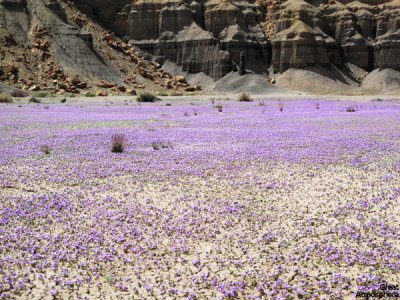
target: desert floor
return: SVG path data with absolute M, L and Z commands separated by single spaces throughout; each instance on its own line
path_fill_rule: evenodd
M 255 96 L 254 102 L 238 102 L 233 95 L 201 96 L 166 98 L 156 103 L 138 103 L 130 97 L 94 98 L 72 98 L 63 103 L 56 99 L 43 99 L 42 103 L 28 103 L 24 100 L 0 105 L 0 299 L 343 299 L 354 299 L 357 292 L 382 291 L 382 284 L 400 285 L 400 100 L 381 97 L 289 96 L 277 95 Z M 124 153 L 111 153 L 112 137 L 116 133 L 126 137 Z

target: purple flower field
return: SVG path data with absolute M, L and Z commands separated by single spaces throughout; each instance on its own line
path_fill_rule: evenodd
M 33 104 L 0 106 L 0 299 L 338 299 L 353 299 L 358 291 L 379 290 L 380 284 L 400 284 L 400 101 L 382 101 L 347 102 L 343 101 L 286 101 L 281 113 L 277 101 L 243 103 L 235 101 L 215 101 L 224 107 L 221 113 L 208 101 L 185 102 L 180 100 L 167 107 L 166 101 L 153 104 L 107 104 L 99 102 L 52 104 L 49 109 Z M 112 153 L 111 140 L 116 133 L 125 135 L 127 143 L 123 153 Z M 347 112 L 350 106 L 355 106 L 355 112 Z

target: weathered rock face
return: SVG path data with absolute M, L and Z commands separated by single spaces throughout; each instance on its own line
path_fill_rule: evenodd
M 173 88 L 178 91 L 194 88 L 181 82 L 174 84 L 172 75 L 162 69 L 161 66 L 140 56 L 136 48 L 126 43 L 104 29 L 84 14 L 72 2 L 65 0 L 37 0 L 33 1 L 19 0 L 0 0 L 0 81 L 12 86 L 32 91 L 43 90 L 59 93 L 76 93 L 91 90 L 105 95 L 109 93 L 125 93 L 134 94 L 136 89 L 149 88 L 157 90 L 161 90 Z M 103 1 L 96 1 L 96 7 L 104 7 Z M 94 10 L 97 15 L 101 16 L 101 10 Z M 108 91 L 97 91 L 98 88 L 104 88 Z M 96 84 L 96 82 L 105 82 L 108 84 Z M 108 2 L 111 4 L 119 2 Z
M 275 71 L 281 72 L 291 67 L 300 68 L 316 64 L 328 64 L 341 65 L 346 62 L 350 63 L 369 71 L 375 68 L 388 68 L 399 69 L 399 63 L 396 58 L 399 53 L 400 2 L 396 0 L 392 1 L 387 0 L 363 1 L 342 0 L 318 1 L 289 0 L 283 2 L 267 16 L 267 22 L 274 25 L 271 36 L 273 47 L 273 54 L 272 63 Z
M 245 51 L 248 63 L 248 68 L 260 71 L 268 65 L 270 53 L 267 40 L 261 26 L 264 16 L 262 7 L 251 2 L 225 2 L 207 1 L 203 2 L 176 0 L 161 1 L 141 0 L 126 6 L 118 15 L 114 23 L 114 29 L 119 36 L 128 36 L 133 44 L 154 55 L 164 57 L 174 61 L 186 71 L 192 73 L 203 72 L 216 78 L 220 78 L 234 69 L 239 62 L 241 52 Z
M 0 67 L 14 66 L 23 63 L 27 66 L 32 63 L 30 59 L 35 57 L 34 68 L 24 70 L 34 74 L 36 69 L 41 72 L 53 74 L 57 63 L 66 69 L 115 82 L 126 81 L 141 85 L 135 78 L 137 74 L 159 86 L 174 87 L 160 71 L 137 52 L 131 44 L 152 55 L 158 67 L 166 59 L 173 61 L 184 71 L 191 73 L 203 72 L 217 79 L 238 68 L 241 52 L 245 55 L 246 68 L 260 74 L 268 69 L 274 72 L 283 72 L 290 68 L 304 68 L 316 65 L 340 67 L 354 66 L 369 71 L 388 68 L 400 71 L 400 0 L 100 0 L 96 1 L 88 0 L 0 0 L 0 50 L 5 45 L 7 51 L 0 51 Z M 24 56 L 16 62 L 12 61 L 14 39 Z M 100 38 L 107 33 L 93 19 L 125 41 L 115 40 L 115 35 L 110 33 L 107 40 Z M 46 37 L 35 38 L 37 28 L 45 28 Z M 19 83 L 18 72 L 9 72 L 8 79 Z M 146 67 L 137 67 L 142 61 L 146 61 Z M 94 37 L 97 32 L 102 32 L 101 36 Z M 70 10 L 76 11 L 71 16 Z M 103 52 L 98 50 L 107 47 Z
M 386 4 L 381 8 L 381 11 L 377 19 L 377 37 L 374 46 L 374 67 L 382 69 L 387 68 L 391 68 L 396 70 L 400 70 L 400 1 L 394 1 Z
M 103 0 L 99 1 L 87 0 L 75 0 L 73 1 L 80 10 L 90 17 L 94 18 L 98 21 L 100 21 L 103 25 L 110 26 L 113 22 L 117 13 L 127 4 L 131 3 L 131 0 Z
M 120 37 L 129 37 L 133 43 L 145 51 L 172 60 L 189 72 L 204 72 L 218 78 L 224 75 L 240 62 L 240 54 L 243 50 L 246 55 L 247 67 L 252 70 L 261 73 L 271 65 L 275 72 L 282 72 L 292 67 L 301 68 L 317 64 L 341 66 L 348 62 L 366 70 L 389 67 L 397 69 L 399 64 L 393 58 L 399 47 L 397 43 L 400 18 L 400 2 L 396 0 L 360 0 L 264 0 L 233 1 L 197 0 L 140 0 L 129 3 L 120 0 L 111 6 L 110 12 L 126 4 L 111 20 L 108 24 Z M 96 1 L 97 10 L 101 11 L 108 1 Z M 87 0 L 75 0 L 81 4 Z

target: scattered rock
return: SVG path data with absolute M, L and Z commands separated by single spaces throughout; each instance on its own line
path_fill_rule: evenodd
M 31 86 L 28 90 L 29 91 L 37 91 L 41 90 L 41 87 L 37 85 L 35 85 Z
M 103 97 L 108 96 L 108 93 L 105 91 L 100 91 L 95 94 L 98 96 Z
M 196 88 L 194 86 L 191 86 L 187 87 L 183 90 L 186 92 L 192 92 L 196 91 Z
M 102 80 L 98 82 L 97 85 L 98 87 L 105 88 L 112 88 L 116 86 L 115 84 L 105 80 Z

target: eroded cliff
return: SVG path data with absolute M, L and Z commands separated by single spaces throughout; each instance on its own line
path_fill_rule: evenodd
M 396 0 L 357 1 L 345 0 L 263 0 L 256 1 L 174 0 L 138 0 L 127 4 L 109 20 L 108 24 L 119 36 L 129 38 L 133 44 L 152 54 L 173 60 L 185 70 L 193 73 L 204 72 L 218 78 L 235 68 L 239 61 L 239 56 L 242 51 L 246 53 L 247 68 L 256 72 L 261 73 L 270 67 L 276 72 L 283 72 L 290 68 L 302 68 L 318 64 L 327 66 L 331 65 L 342 66 L 349 63 L 369 71 L 378 68 L 392 68 L 400 71 L 399 52 L 400 1 Z
M 0 0 L 0 27 L 2 39 L 0 79 L 13 83 L 32 85 L 42 77 L 41 81 L 54 80 L 51 84 L 63 89 L 73 74 L 81 74 L 89 77 L 127 84 L 137 88 L 145 86 L 174 87 L 173 77 L 159 67 L 167 60 L 177 63 L 183 72 L 196 74 L 202 72 L 216 79 L 239 69 L 240 57 L 243 52 L 247 70 L 266 76 L 270 82 L 275 82 L 274 76 L 293 68 L 313 70 L 320 66 L 336 72 L 347 72 L 349 81 L 361 83 L 366 74 L 375 70 L 391 69 L 400 71 L 400 0 L 248 0 L 99 0 Z M 17 76 L 14 66 L 22 73 L 28 74 L 27 80 Z M 180 88 L 188 88 L 183 82 Z

